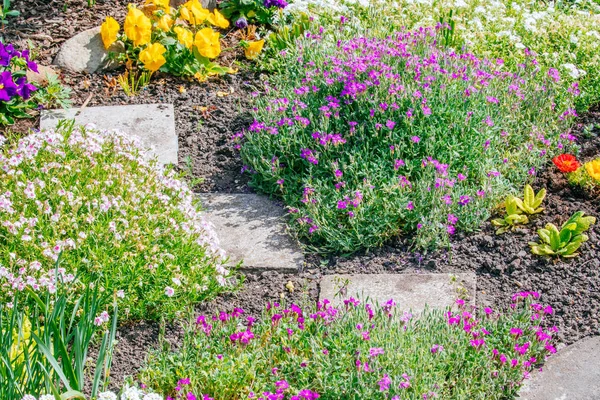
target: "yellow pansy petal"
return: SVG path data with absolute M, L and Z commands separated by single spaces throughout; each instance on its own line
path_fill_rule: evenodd
M 100 34 L 105 48 L 107 49 L 116 41 L 117 37 L 120 27 L 118 23 L 115 19 L 111 17 L 107 17 L 105 21 L 101 26 L 100 30 Z
M 264 39 L 262 40 L 257 41 L 253 42 L 250 42 L 248 46 L 245 50 L 245 55 L 247 59 L 256 59 L 262 50 L 265 42 Z
M 153 43 L 140 52 L 139 59 L 143 64 L 146 69 L 152 72 L 156 71 L 167 62 L 163 55 L 166 51 L 166 48 L 162 44 L 158 43 Z

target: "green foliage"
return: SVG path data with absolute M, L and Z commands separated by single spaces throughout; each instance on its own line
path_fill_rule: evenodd
M 0 399 L 20 399 L 26 394 L 38 395 L 52 392 L 57 398 L 85 398 L 82 393 L 87 389 L 94 398 L 99 391 L 107 386 L 115 338 L 117 318 L 117 308 L 115 303 L 111 322 L 107 313 L 98 321 L 105 305 L 111 303 L 111 296 L 101 292 L 99 286 L 83 285 L 77 281 L 66 284 L 60 284 L 56 293 L 45 290 L 36 292 L 30 288 L 17 292 L 11 302 L 0 308 L 0 378 Z M 91 343 L 100 343 L 97 354 L 92 376 L 90 376 L 90 360 L 88 353 Z M 79 285 L 82 293 L 77 295 L 72 288 Z M 58 282 L 62 279 L 61 274 L 57 273 Z
M 249 23 L 272 26 L 274 22 L 274 17 L 278 11 L 278 7 L 264 7 L 264 0 L 225 0 L 220 3 L 219 7 L 224 16 L 229 19 L 234 23 L 241 19 L 245 19 Z
M 537 230 L 542 243 L 530 242 L 531 250 L 533 254 L 544 256 L 559 256 L 567 258 L 578 256 L 576 252 L 584 242 L 588 241 L 588 236 L 583 233 L 593 224 L 595 224 L 597 218 L 589 216 L 583 217 L 584 213 L 580 211 L 575 213 L 570 219 L 563 224 L 560 230 L 553 223 L 548 223 L 545 228 Z
M 495 226 L 500 228 L 496 230 L 496 234 L 500 235 L 506 232 L 510 229 L 514 229 L 518 225 L 527 224 L 529 221 L 528 217 L 524 215 L 522 209 L 518 207 L 518 200 L 521 201 L 517 197 L 510 195 L 512 196 L 508 196 L 505 202 L 505 208 L 506 216 L 503 218 L 494 219 L 490 222 Z
M 515 199 L 517 207 L 525 214 L 530 215 L 534 215 L 542 212 L 545 209 L 540 206 L 542 203 L 546 196 L 546 189 L 542 188 L 536 195 L 532 187 L 529 184 L 524 187 L 524 195 L 523 199 L 517 198 Z
M 244 399 L 267 392 L 274 394 L 279 387 L 286 399 L 304 390 L 319 393 L 319 400 L 359 399 L 391 399 L 395 394 L 404 399 L 507 399 L 516 395 L 526 373 L 534 367 L 532 359 L 542 360 L 553 348 L 548 340 L 540 341 L 535 333 L 542 333 L 539 321 L 532 322 L 533 310 L 519 301 L 515 309 L 501 314 L 488 309 L 489 315 L 481 311 L 472 314 L 465 307 L 457 312 L 449 310 L 424 310 L 416 319 L 408 312 L 397 312 L 393 304 L 362 306 L 353 300 L 335 309 L 325 302 L 301 309 L 297 306 L 275 305 L 266 310 L 261 318 L 250 323 L 242 316 L 222 313 L 215 319 L 201 317 L 188 323 L 182 345 L 175 349 L 164 348 L 150 353 L 146 367 L 141 371 L 140 378 L 143 383 L 163 394 L 175 396 L 174 389 L 180 379 L 189 378 L 190 384 L 179 384 L 185 393 L 191 392 L 199 399 L 204 394 L 216 400 Z M 383 376 L 390 378 L 389 388 L 380 389 Z M 513 329 L 523 333 L 515 336 Z
M 23 138 L 10 138 L 0 149 L 0 235 L 0 264 L 16 275 L 22 265 L 36 264 L 38 269 L 31 272 L 32 282 L 25 281 L 17 283 L 28 286 L 42 280 L 52 268 L 59 251 L 62 255 L 61 266 L 86 283 L 98 282 L 108 293 L 122 293 L 119 303 L 123 320 L 139 319 L 172 318 L 194 304 L 231 288 L 228 280 L 230 276 L 222 250 L 218 246 L 215 233 L 199 211 L 199 200 L 173 170 L 163 169 L 143 151 L 137 141 L 119 132 L 103 131 L 64 124 L 54 131 L 35 133 Z M 0 285 L 0 301 L 8 301 L 12 294 Z
M 8 18 L 11 17 L 16 17 L 20 15 L 19 11 L 15 10 L 11 10 L 11 0 L 3 0 L 2 5 L 0 8 L 0 23 L 1 25 L 4 30 L 4 26 L 8 23 Z

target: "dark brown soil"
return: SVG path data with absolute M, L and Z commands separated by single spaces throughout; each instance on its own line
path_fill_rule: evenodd
M 477 303 L 501 308 L 509 304 L 511 293 L 523 290 L 541 291 L 545 303 L 551 304 L 555 311 L 550 320 L 560 328 L 560 340 L 568 344 L 587 336 L 600 334 L 600 222 L 591 228 L 589 242 L 582 247 L 580 257 L 569 260 L 548 260 L 531 255 L 527 242 L 536 240 L 535 230 L 548 222 L 561 223 L 578 209 L 600 218 L 600 198 L 592 197 L 570 187 L 562 176 L 550 166 L 536 178 L 534 188 L 548 187 L 546 211 L 531 224 L 514 232 L 497 237 L 489 223 L 483 225 L 480 232 L 468 235 L 457 234 L 449 248 L 430 254 L 420 254 L 411 250 L 408 239 L 398 240 L 378 249 L 348 257 L 307 255 L 306 267 L 297 274 L 283 274 L 268 272 L 247 275 L 245 284 L 239 292 L 221 296 L 212 302 L 200 305 L 197 312 L 209 313 L 241 307 L 250 315 L 259 315 L 266 301 L 276 301 L 282 298 L 296 302 L 314 302 L 318 295 L 318 282 L 322 275 L 340 273 L 364 273 L 453 272 L 474 271 L 478 276 Z M 180 151 L 179 168 L 206 180 L 195 188 L 199 191 L 248 192 L 247 179 L 239 173 L 242 163 L 229 140 L 232 135 L 247 126 L 250 121 L 248 95 L 262 78 L 252 73 L 241 73 L 201 84 L 174 78 L 156 76 L 153 83 L 135 97 L 128 97 L 119 89 L 113 90 L 115 76 L 121 71 L 116 71 L 105 76 L 64 74 L 62 80 L 73 89 L 75 106 L 81 105 L 92 93 L 89 106 L 164 102 L 174 104 Z M 24 44 L 27 39 L 40 49 L 39 60 L 48 66 L 62 42 L 80 31 L 99 25 L 107 14 L 123 19 L 128 0 L 98 0 L 94 8 L 89 8 L 84 0 L 20 0 L 12 3 L 23 15 L 12 20 L 4 35 L 9 41 Z M 113 387 L 121 383 L 125 377 L 136 373 L 149 349 L 159 344 L 159 324 L 150 322 L 142 322 L 120 327 L 112 371 Z M 600 130 L 597 126 L 589 138 L 581 137 L 583 159 L 600 155 Z M 181 334 L 180 329 L 170 328 L 165 335 L 166 342 L 176 346 Z M 582 117 L 581 124 L 600 123 L 600 108 Z M 16 131 L 25 131 L 38 122 L 30 120 L 12 128 Z M 295 285 L 291 294 L 285 287 L 289 280 Z

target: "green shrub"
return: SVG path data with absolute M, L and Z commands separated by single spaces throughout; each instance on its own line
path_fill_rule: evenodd
M 397 313 L 392 300 L 381 307 L 362 305 L 355 298 L 344 301 L 345 305 L 335 308 L 325 302 L 319 304 L 318 309 L 270 305 L 260 319 L 245 318 L 240 308 L 211 318 L 202 316 L 188 327 L 182 346 L 174 351 L 165 350 L 151 353 L 147 366 L 141 371 L 141 380 L 150 387 L 181 400 L 188 392 L 201 399 L 204 393 L 215 400 L 252 399 L 336 400 L 345 399 L 506 399 L 515 397 L 522 382 L 537 363 L 555 350 L 550 341 L 552 335 L 539 327 L 546 313 L 552 313 L 552 309 L 535 303 L 538 293 L 523 292 L 512 297 L 517 305 L 506 314 L 500 314 L 488 308 L 475 313 L 461 302 L 459 311 L 427 310 L 414 319 L 409 312 Z
M 56 130 L 32 134 L 19 140 L 10 140 L 0 148 L 0 263 L 14 281 L 0 289 L 0 301 L 5 302 L 14 295 L 11 287 L 22 286 L 36 287 L 61 254 L 61 265 L 70 277 L 77 276 L 85 283 L 98 282 L 107 292 L 119 294 L 122 319 L 172 317 L 186 306 L 211 297 L 228 288 L 229 273 L 214 231 L 199 211 L 199 204 L 187 185 L 172 171 L 165 171 L 157 166 L 155 160 L 146 161 L 137 141 L 115 131 L 101 131 L 91 128 L 74 128 L 65 124 Z
M 384 39 L 354 36 L 355 30 L 332 28 L 332 32 L 312 33 L 298 43 L 298 52 L 288 50 L 280 59 L 286 74 L 275 75 L 257 102 L 255 120 L 241 140 L 241 154 L 252 177 L 251 184 L 265 193 L 282 197 L 290 209 L 292 224 L 299 233 L 322 251 L 349 251 L 381 245 L 386 239 L 415 231 L 417 243 L 424 248 L 443 244 L 456 229 L 473 230 L 490 215 L 488 210 L 525 183 L 557 148 L 568 146 L 573 137 L 564 133 L 574 115 L 571 93 L 565 91 L 558 70 L 540 70 L 534 54 L 527 52 L 527 62 L 512 71 L 502 61 L 481 59 L 469 53 L 459 53 L 439 47 L 437 30 L 430 28 L 412 32 L 398 32 Z

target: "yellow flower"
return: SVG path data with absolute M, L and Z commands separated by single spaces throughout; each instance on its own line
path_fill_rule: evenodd
M 148 5 L 148 4 L 152 4 L 159 8 L 161 8 L 165 10 L 168 10 L 169 8 L 169 0 L 146 0 L 145 4 Z
M 219 55 L 221 51 L 219 39 L 219 33 L 214 31 L 212 28 L 204 28 L 197 32 L 195 36 L 194 44 L 201 55 L 208 58 L 215 58 Z
M 257 41 L 253 42 L 250 42 L 245 50 L 245 55 L 247 59 L 255 59 L 259 55 L 263 48 L 264 44 L 264 39 L 262 40 Z
M 136 8 L 131 6 L 125 19 L 124 28 L 124 32 L 129 39 L 133 41 L 134 46 L 140 46 L 151 42 L 151 31 L 152 27 L 151 20 L 145 16 L 143 12 Z
M 193 44 L 194 40 L 194 36 L 192 32 L 189 30 L 180 26 L 176 26 L 173 31 L 177 34 L 177 38 L 179 42 L 187 48 L 191 48 Z
M 208 21 L 213 25 L 223 29 L 228 28 L 230 24 L 228 20 L 216 9 L 208 16 Z
M 180 10 L 180 15 L 182 19 L 187 21 L 194 26 L 202 23 L 209 17 L 210 13 L 207 9 L 203 8 L 199 0 L 189 0 L 184 4 Z
M 139 60 L 143 63 L 145 68 L 150 71 L 153 72 L 157 71 L 160 67 L 166 63 L 166 60 L 163 55 L 166 51 L 166 48 L 162 44 L 158 43 L 153 43 L 140 52 L 139 56 Z
M 595 180 L 600 182 L 600 159 L 596 159 L 594 160 L 589 162 L 585 164 L 584 165 L 587 172 L 589 176 Z
M 165 31 L 169 31 L 174 23 L 173 18 L 168 14 L 164 15 L 158 19 L 157 23 L 157 27 L 162 30 Z
M 107 17 L 105 21 L 101 26 L 100 31 L 101 37 L 105 48 L 107 49 L 116 41 L 117 37 L 120 27 L 118 23 L 115 19 L 111 17 Z

